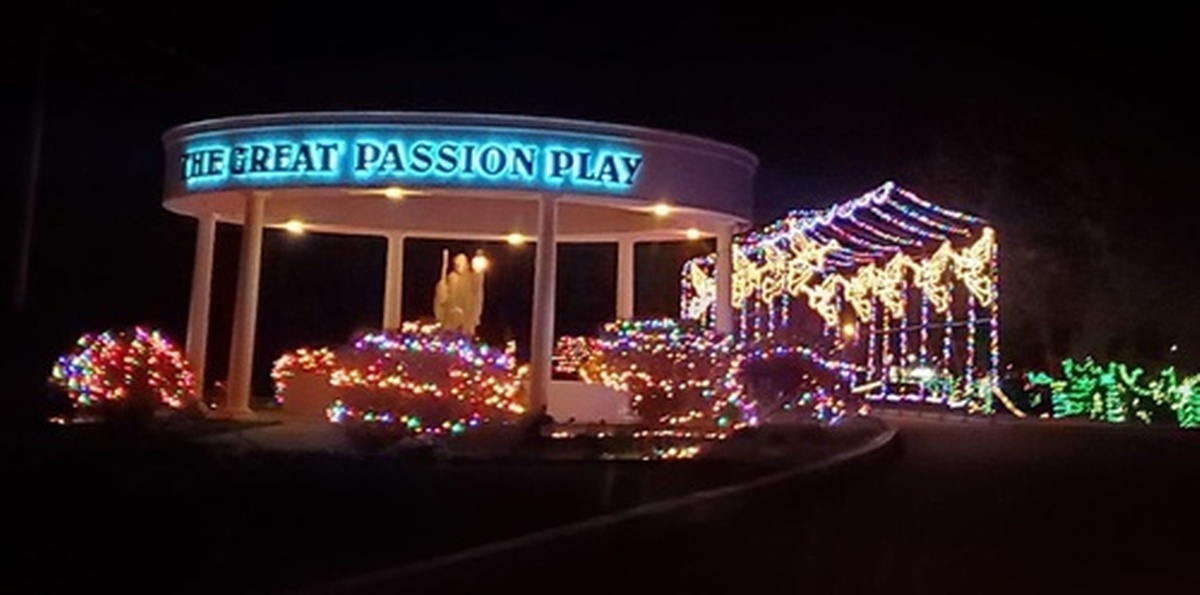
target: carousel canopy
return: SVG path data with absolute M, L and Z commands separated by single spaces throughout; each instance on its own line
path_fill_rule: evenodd
M 817 210 L 794 210 L 764 228 L 744 235 L 739 242 L 747 256 L 752 258 L 768 245 L 783 247 L 799 235 L 816 244 L 826 245 L 835 242 L 837 246 L 825 255 L 826 266 L 842 270 L 855 268 L 863 264 L 883 262 L 900 252 L 914 256 L 931 254 L 948 240 L 956 246 L 968 243 L 978 236 L 990 223 L 979 217 L 938 206 L 889 181 L 860 197 Z

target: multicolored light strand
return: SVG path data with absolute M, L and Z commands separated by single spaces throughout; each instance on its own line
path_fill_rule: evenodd
M 739 379 L 744 383 L 751 383 L 757 375 L 777 382 L 783 377 L 800 377 L 775 390 L 783 389 L 784 399 L 773 399 L 774 410 L 791 413 L 807 411 L 814 420 L 831 425 L 836 424 L 851 412 L 866 416 L 871 408 L 852 392 L 857 375 L 865 370 L 862 366 L 825 358 L 816 350 L 806 347 L 776 342 L 757 346 L 747 352 L 741 364 Z M 758 407 L 763 408 L 769 395 L 763 395 L 759 400 Z
M 284 404 L 290 381 L 299 373 L 312 373 L 326 378 L 333 391 L 334 399 L 325 412 L 329 420 L 341 424 L 366 424 L 402 435 L 432 437 L 458 434 L 492 421 L 512 421 L 526 411 L 518 391 L 526 368 L 518 367 L 512 351 L 492 348 L 462 334 L 443 331 L 439 325 L 404 322 L 398 331 L 370 331 L 357 336 L 349 346 L 335 350 L 327 347 L 299 349 L 277 358 L 272 371 L 277 401 Z
M 51 383 L 64 390 L 75 409 L 90 409 L 123 402 L 143 401 L 179 409 L 195 394 L 194 374 L 179 348 L 160 331 L 138 326 L 133 328 L 80 336 L 72 351 L 58 358 L 51 372 Z
M 732 338 L 705 329 L 687 328 L 670 319 L 626 320 L 607 324 L 597 341 L 592 355 L 578 369 L 582 379 L 630 394 L 632 408 L 645 422 L 655 425 L 674 426 L 704 424 L 730 429 L 757 424 L 758 419 L 754 404 L 747 397 L 737 376 L 742 356 L 734 350 Z
M 599 346 L 596 338 L 581 336 L 561 336 L 556 341 L 552 359 L 554 372 L 561 374 L 577 374 L 581 365 L 598 350 Z
M 328 346 L 314 349 L 303 348 L 287 353 L 276 359 L 273 365 L 271 374 L 275 392 L 274 396 L 276 403 L 282 405 L 285 401 L 289 382 L 299 372 L 315 373 L 327 377 L 337 367 L 337 356 Z
M 466 335 L 442 331 L 439 326 L 404 323 L 399 331 L 371 331 L 356 338 L 350 348 L 337 353 L 338 365 L 329 373 L 329 382 L 340 394 L 327 411 L 328 418 L 335 423 L 357 422 L 383 425 L 412 436 L 435 436 L 457 434 L 491 421 L 513 421 L 527 410 L 519 401 L 520 384 L 526 368 L 517 368 L 515 359 L 510 353 L 478 343 Z
M 750 399 L 747 383 L 766 363 L 774 361 L 789 367 L 804 365 L 829 380 L 834 390 L 827 393 L 815 385 L 809 399 L 797 388 L 792 406 L 811 409 L 814 418 L 825 423 L 836 423 L 850 410 L 864 415 L 868 409 L 849 394 L 856 375 L 864 371 L 861 366 L 827 358 L 812 348 L 775 342 L 771 344 L 732 343 L 729 337 L 720 337 L 711 331 L 683 325 L 668 319 L 620 321 L 607 325 L 605 335 L 597 339 L 574 338 L 569 341 L 558 341 L 562 350 L 579 349 L 588 353 L 577 369 L 585 382 L 602 384 L 630 395 L 634 410 L 648 423 L 662 431 L 683 425 L 708 424 L 727 429 L 756 424 L 759 419 L 761 402 Z
M 984 228 L 975 243 L 957 251 L 946 241 L 929 259 L 917 260 L 905 254 L 896 254 L 880 266 L 869 263 L 845 274 L 825 266 L 825 254 L 837 247 L 836 243 L 817 245 L 803 236 L 788 240 L 793 249 L 789 255 L 770 243 L 760 248 L 761 259 L 752 258 L 742 250 L 735 250 L 732 292 L 734 308 L 741 309 L 752 303 L 770 304 L 786 292 L 791 298 L 806 298 L 809 305 L 831 327 L 839 325 L 840 313 L 836 300 L 840 293 L 849 302 L 860 321 L 867 322 L 871 315 L 871 298 L 875 297 L 896 319 L 904 316 L 907 300 L 907 288 L 910 284 L 921 291 L 939 313 L 948 310 L 955 280 L 965 286 L 982 306 L 990 307 L 996 295 L 992 268 L 995 237 L 991 228 Z M 686 261 L 683 270 L 681 313 L 685 320 L 705 320 L 715 301 L 715 258 L 708 256 Z
M 881 399 L 888 397 L 890 378 L 913 371 L 891 369 L 936 367 L 939 384 L 922 388 L 929 401 L 983 412 L 991 408 L 991 388 L 998 383 L 1000 361 L 998 248 L 995 231 L 981 218 L 939 207 L 889 182 L 861 197 L 820 210 L 795 211 L 770 225 L 735 239 L 733 254 L 732 306 L 740 322 L 739 341 L 760 343 L 764 311 L 769 318 L 767 337 L 781 337 L 796 343 L 818 346 L 834 358 L 863 362 L 866 375 L 859 384 L 879 383 Z M 683 318 L 711 325 L 715 295 L 715 253 L 686 262 L 681 273 L 681 311 Z M 840 332 L 848 317 L 867 327 L 866 351 Z M 940 363 L 931 361 L 936 335 L 930 331 L 942 326 Z M 987 353 L 976 349 L 977 326 L 988 334 Z M 808 307 L 798 313 L 787 307 L 777 316 L 783 297 Z M 805 326 L 813 316 L 823 327 Z M 956 326 L 968 326 L 964 334 L 953 333 Z M 907 393 L 902 400 L 920 400 Z M 981 378 L 988 386 L 975 386 Z M 787 325 L 775 322 L 786 317 Z M 920 307 L 909 307 L 917 299 Z

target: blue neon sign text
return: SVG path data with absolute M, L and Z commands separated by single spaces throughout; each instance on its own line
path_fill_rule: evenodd
M 394 184 L 471 185 L 623 193 L 633 188 L 643 167 L 643 154 L 615 143 L 535 138 L 500 139 L 445 136 L 426 138 L 417 135 L 397 136 L 365 132 L 354 134 L 322 134 L 320 138 L 298 138 L 285 135 L 227 141 L 217 138 L 197 138 L 185 143 L 179 156 L 180 178 L 190 192 L 233 186 L 248 187 L 316 184 L 365 186 Z

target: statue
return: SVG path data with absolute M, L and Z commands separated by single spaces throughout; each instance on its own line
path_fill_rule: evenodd
M 453 270 L 449 270 L 449 251 L 444 249 L 441 276 L 435 288 L 434 303 L 434 316 L 444 329 L 460 332 L 473 336 L 481 320 L 483 304 L 483 273 L 473 269 L 467 255 L 460 253 L 453 257 Z

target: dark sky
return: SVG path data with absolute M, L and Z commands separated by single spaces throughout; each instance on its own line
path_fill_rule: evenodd
M 530 7 L 501 2 L 483 10 L 459 3 L 324 4 L 313 10 L 296 3 L 131 3 L 62 1 L 4 10 L 3 181 L 9 241 L 3 271 L 12 280 L 18 216 L 26 177 L 39 22 L 49 23 L 43 147 L 28 309 L 20 320 L 37 329 L 27 352 L 31 367 L 44 366 L 81 331 L 137 322 L 155 323 L 183 339 L 195 224 L 161 209 L 162 133 L 167 127 L 196 119 L 249 113 L 322 109 L 451 110 L 557 116 L 648 126 L 706 136 L 744 146 L 761 158 L 754 210 L 760 224 L 792 208 L 819 206 L 859 195 L 890 178 L 934 201 L 990 218 L 999 230 L 1002 252 L 1005 359 L 1034 365 L 1066 355 L 1095 354 L 1161 364 L 1171 343 L 1188 369 L 1197 368 L 1196 255 L 1191 178 L 1198 162 L 1195 75 L 1197 9 L 1075 14 L 906 14 L 903 18 L 697 8 L 652 15 L 647 7 L 589 4 Z M 379 317 L 383 256 L 382 240 L 268 235 L 263 285 L 259 362 L 302 343 L 337 341 Z M 563 257 L 572 308 L 559 319 L 564 331 L 585 332 L 611 310 L 611 279 L 583 264 L 615 260 L 610 247 L 578 248 Z M 645 247 L 639 278 L 640 314 L 670 314 L 676 263 L 703 247 Z M 236 263 L 237 230 L 220 232 L 210 358 L 223 371 Z M 528 310 L 519 284 L 530 275 L 532 256 L 492 245 L 509 284 L 493 287 L 511 300 L 488 332 L 497 339 L 517 333 Z M 405 312 L 427 307 L 425 297 L 409 295 Z M 441 248 L 433 245 L 408 251 L 411 260 Z M 431 266 L 427 258 L 409 262 L 410 269 Z

